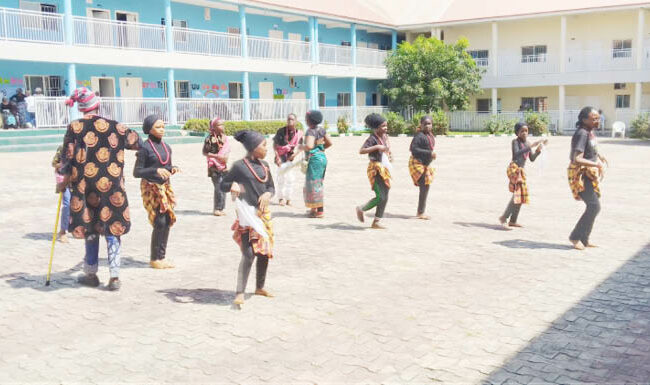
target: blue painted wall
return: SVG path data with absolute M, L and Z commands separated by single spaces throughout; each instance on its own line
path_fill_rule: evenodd
M 320 78 L 319 80 L 319 93 L 325 93 L 326 103 L 326 107 L 337 107 L 337 93 L 351 93 L 351 80 L 348 78 Z M 379 80 L 357 79 L 357 92 L 366 92 L 366 98 L 365 105 L 372 105 L 372 94 L 377 92 L 377 88 L 379 84 Z

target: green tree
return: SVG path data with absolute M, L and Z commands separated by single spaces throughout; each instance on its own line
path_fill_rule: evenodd
M 397 110 L 412 107 L 417 111 L 435 111 L 447 108 L 452 111 L 466 109 L 469 105 L 469 98 L 480 91 L 481 70 L 467 52 L 469 42 L 463 37 L 454 44 L 446 44 L 435 38 L 427 38 L 420 36 L 412 43 L 405 42 L 400 44 L 397 50 L 386 59 L 388 77 L 380 86 L 380 91 L 388 97 L 391 108 Z

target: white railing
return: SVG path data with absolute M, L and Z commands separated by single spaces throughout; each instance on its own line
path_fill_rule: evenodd
M 493 116 L 490 112 L 464 111 L 455 111 L 446 113 L 449 119 L 451 131 L 484 131 L 487 123 Z M 561 132 L 573 129 L 579 112 L 578 110 L 565 110 L 563 114 L 563 120 L 562 127 L 559 127 L 560 116 L 560 112 L 556 110 L 549 110 L 551 111 L 539 112 L 549 117 L 548 130 L 551 132 Z M 518 121 L 524 121 L 526 112 L 516 111 L 501 111 L 497 113 L 499 118 L 513 122 Z
M 225 120 L 239 121 L 243 119 L 243 115 L 244 103 L 243 99 L 198 99 L 185 98 L 176 100 L 177 106 L 177 120 L 180 125 L 191 119 L 212 119 L 218 117 Z
M 89 18 L 85 17 L 74 17 L 74 44 L 83 46 L 104 47 L 160 51 L 166 51 L 165 34 L 165 28 L 161 25 L 148 24 Z
M 64 40 L 63 25 L 63 18 L 61 14 L 20 10 L 5 8 L 0 8 L 0 39 L 9 40 L 27 41 L 63 44 Z
M 319 59 L 321 63 L 329 64 L 342 65 L 352 65 L 352 52 L 351 47 L 347 46 L 340 46 L 336 45 L 319 43 Z
M 157 115 L 162 118 L 165 122 L 169 122 L 168 101 L 166 98 L 112 98 L 102 97 L 100 102 L 99 115 L 129 125 L 135 125 L 142 124 L 144 118 L 150 115 Z
M 623 70 L 633 70 L 635 67 L 635 54 L 631 51 L 628 56 L 620 56 L 613 51 L 603 50 L 597 50 L 593 51 L 588 51 L 568 52 L 567 72 L 600 71 Z
M 366 116 L 372 113 L 384 114 L 389 111 L 388 107 L 382 106 L 357 106 L 357 121 L 360 126 L 363 126 Z
M 248 36 L 247 41 L 248 56 L 252 58 L 307 62 L 311 61 L 310 44 L 306 42 L 289 40 L 257 37 Z
M 385 67 L 385 61 L 388 55 L 388 51 L 375 49 L 365 48 L 357 48 L 356 55 L 357 53 L 357 65 L 361 66 L 370 67 L 377 67 L 381 68 Z
M 66 127 L 69 123 L 68 107 L 65 104 L 66 97 L 34 97 L 35 107 L 35 113 L 36 125 L 38 128 L 61 127 Z
M 542 55 L 530 55 L 526 56 L 518 55 L 500 55 L 498 58 L 498 76 L 511 76 L 516 75 L 539 74 L 555 73 L 559 72 L 560 68 L 558 60 L 551 55 L 544 54 Z
M 327 121 L 328 130 L 332 131 L 336 131 L 337 127 L 337 122 L 340 117 L 345 117 L 346 121 L 352 123 L 352 114 L 353 112 L 352 107 L 320 107 L 319 111 L 320 110 L 323 115 L 323 126 Z
M 173 27 L 174 43 L 174 47 L 176 51 L 180 52 L 205 55 L 214 56 L 241 56 L 241 39 L 239 34 L 233 34 L 184 28 Z
M 284 100 L 262 99 L 252 99 L 250 102 L 250 116 L 251 120 L 285 120 L 288 114 L 292 113 L 296 115 L 299 120 L 303 120 L 306 113 L 309 108 L 310 99 L 294 99 Z

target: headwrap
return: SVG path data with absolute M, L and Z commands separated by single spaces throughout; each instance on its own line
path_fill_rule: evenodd
M 368 115 L 367 115 L 365 119 L 365 123 L 367 127 L 373 129 L 373 130 L 379 128 L 386 120 L 383 116 L 377 113 L 372 113 Z
M 249 130 L 244 130 L 236 133 L 235 132 L 234 139 L 242 143 L 247 151 L 251 152 L 264 140 L 264 136 L 260 133 L 255 131 Z
M 160 120 L 159 116 L 154 114 L 155 115 L 150 115 L 145 118 L 143 122 L 142 130 L 144 134 L 149 135 L 150 132 L 154 125 L 156 121 Z
M 321 112 L 318 110 L 308 110 L 306 114 L 306 120 L 316 125 L 320 124 L 323 120 L 323 116 Z
M 217 127 L 220 122 L 224 122 L 224 120 L 219 117 L 217 117 L 210 121 L 210 130 L 211 132 L 215 132 Z
M 73 107 L 75 102 L 78 103 L 78 110 L 82 112 L 86 112 L 96 110 L 99 106 L 100 100 L 89 88 L 85 87 L 82 87 L 75 89 L 70 98 L 66 100 L 65 104 L 69 106 L 69 107 Z

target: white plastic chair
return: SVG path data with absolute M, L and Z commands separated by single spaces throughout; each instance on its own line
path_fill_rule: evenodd
M 621 121 L 617 121 L 613 123 L 612 128 L 612 138 L 614 138 L 618 132 L 619 133 L 620 133 L 623 138 L 625 137 L 625 133 L 626 127 L 625 123 Z

